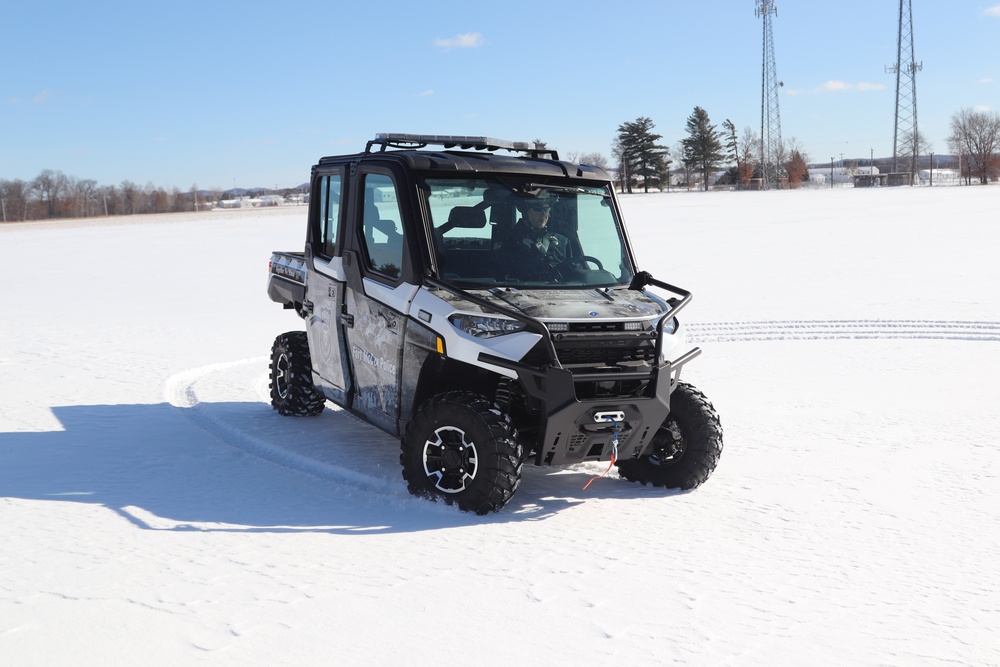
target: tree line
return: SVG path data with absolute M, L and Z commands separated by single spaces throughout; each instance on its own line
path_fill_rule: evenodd
M 222 198 L 221 191 L 206 192 L 194 186 L 187 192 L 148 185 L 140 186 L 127 180 L 118 185 L 100 186 L 92 179 L 79 179 L 47 168 L 31 181 L 0 179 L 0 222 L 62 218 L 78 218 L 140 214 L 197 211 Z M 686 122 L 686 137 L 672 148 L 679 161 L 677 172 L 687 185 L 698 182 L 707 190 L 713 173 L 724 171 L 717 184 L 748 188 L 753 180 L 763 178 L 761 137 L 756 130 L 748 126 L 738 133 L 734 123 L 727 119 L 719 130 L 703 108 L 696 106 Z M 662 135 L 654 132 L 655 125 L 648 116 L 619 124 L 611 152 L 617 162 L 620 191 L 631 193 L 640 185 L 645 192 L 667 186 L 671 175 L 671 149 L 661 144 Z M 963 109 L 952 116 L 947 144 L 950 151 L 958 157 L 960 175 L 968 184 L 974 180 L 986 184 L 1000 179 L 1000 112 Z M 808 178 L 809 157 L 799 142 L 793 138 L 780 142 L 776 155 L 771 156 L 789 187 L 795 188 Z M 904 137 L 898 152 L 910 160 L 909 169 L 915 172 L 918 157 L 931 152 L 933 148 L 917 130 Z M 599 153 L 571 154 L 570 161 L 607 168 L 607 160 Z
M 672 149 L 661 144 L 662 135 L 655 133 L 653 120 L 645 116 L 620 124 L 612 146 L 612 154 L 617 163 L 620 191 L 630 193 L 640 185 L 645 192 L 667 186 L 672 173 L 679 175 L 685 184 L 699 183 L 707 191 L 712 174 L 723 171 L 716 184 L 748 188 L 755 179 L 763 179 L 763 148 L 759 132 L 748 126 L 738 133 L 734 123 L 727 119 L 720 128 L 712 123 L 707 112 L 697 105 L 686 121 L 686 136 Z M 1000 179 L 1000 112 L 963 109 L 952 116 L 951 133 L 947 139 L 948 147 L 958 158 L 961 177 L 970 183 L 975 179 L 984 184 Z M 799 187 L 808 177 L 809 156 L 798 140 L 790 138 L 779 143 L 774 154 L 767 158 L 777 164 L 780 177 L 791 188 Z M 919 156 L 930 153 L 932 147 L 917 130 L 904 137 L 898 152 L 910 163 L 903 166 L 915 172 Z M 678 159 L 678 167 L 672 171 L 672 155 Z
M 0 179 L 0 221 L 7 222 L 62 218 L 75 218 L 192 211 L 205 209 L 210 198 L 219 199 L 222 193 L 201 191 L 195 185 L 187 192 L 174 188 L 169 190 L 149 184 L 143 187 L 125 179 L 120 185 L 102 186 L 92 179 L 79 179 L 55 170 L 45 169 L 30 181 Z
M 679 161 L 677 170 L 672 170 L 671 148 L 659 143 L 663 135 L 653 132 L 654 124 L 649 117 L 641 117 L 620 125 L 612 147 L 612 153 L 618 164 L 619 187 L 624 192 L 631 193 L 640 183 L 645 193 L 651 188 L 661 189 L 668 184 L 672 173 L 679 174 L 685 184 L 700 183 L 707 191 L 713 174 L 728 167 L 716 183 L 749 187 L 753 179 L 761 179 L 763 175 L 761 155 L 762 147 L 759 133 L 749 126 L 738 135 L 735 125 L 727 118 L 721 130 L 713 124 L 706 110 L 696 105 L 686 122 L 686 136 L 672 149 Z M 795 138 L 782 143 L 776 158 L 791 187 L 797 187 L 808 175 L 807 165 L 808 157 Z

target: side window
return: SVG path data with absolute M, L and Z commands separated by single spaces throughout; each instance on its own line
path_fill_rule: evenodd
M 319 242 L 320 254 L 329 257 L 334 256 L 341 213 L 341 174 L 334 174 L 321 177 L 317 194 L 319 198 L 318 204 L 319 212 Z
M 403 262 L 403 226 L 395 184 L 389 176 L 380 174 L 366 174 L 363 181 L 364 205 L 362 221 L 363 239 L 369 268 L 396 279 L 400 276 Z

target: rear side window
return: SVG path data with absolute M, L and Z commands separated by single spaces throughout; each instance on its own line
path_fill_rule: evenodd
M 323 175 L 319 181 L 317 190 L 319 216 L 318 243 L 320 254 L 329 257 L 335 256 L 341 216 L 341 187 L 342 179 L 340 174 Z

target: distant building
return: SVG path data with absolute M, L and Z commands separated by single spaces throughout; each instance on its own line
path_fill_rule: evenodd
M 917 176 L 921 183 L 931 184 L 932 180 L 934 184 L 945 185 L 955 185 L 960 184 L 960 176 L 958 170 L 954 169 L 947 169 L 935 168 L 932 173 L 930 169 L 923 169 L 919 170 Z
M 821 183 L 826 184 L 830 184 L 832 178 L 833 184 L 846 184 L 855 182 L 857 176 L 861 176 L 870 178 L 879 175 L 879 169 L 873 166 L 859 167 L 849 166 L 851 167 L 839 166 L 830 167 L 814 166 L 808 169 L 810 183 L 814 185 Z

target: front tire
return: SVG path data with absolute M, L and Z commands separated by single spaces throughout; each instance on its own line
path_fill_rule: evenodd
M 270 375 L 270 391 L 271 405 L 279 414 L 287 416 L 316 416 L 322 413 L 325 405 L 325 396 L 313 385 L 311 362 L 306 332 L 296 332 L 283 333 L 276 338 L 271 350 Z
M 651 453 L 639 457 L 621 461 L 617 464 L 619 475 L 627 480 L 664 488 L 688 490 L 698 487 L 708 479 L 716 467 L 723 448 L 723 433 L 719 416 L 705 395 L 691 385 L 680 381 L 670 396 L 670 413 L 653 438 Z
M 487 399 L 477 394 L 461 391 L 442 394 L 430 399 L 421 407 L 406 429 L 401 445 L 402 473 L 411 493 L 418 496 L 444 500 L 448 504 L 457 504 L 460 510 L 481 515 L 500 510 L 510 501 L 520 482 L 523 464 L 522 449 L 508 418 Z

